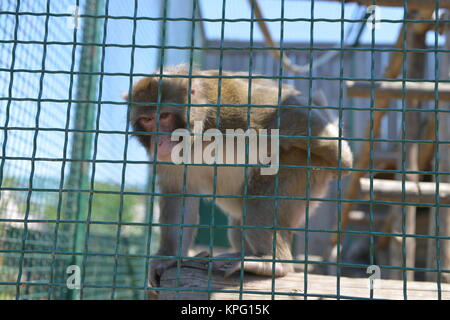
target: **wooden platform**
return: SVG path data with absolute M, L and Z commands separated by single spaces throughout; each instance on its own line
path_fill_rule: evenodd
M 181 268 L 178 288 L 183 288 L 178 293 L 170 288 L 176 288 L 176 268 L 170 269 L 164 273 L 161 279 L 161 290 L 157 298 L 161 300 L 174 299 L 186 300 L 191 299 L 208 299 L 208 274 L 206 270 L 185 266 Z M 304 299 L 305 292 L 304 283 L 304 273 L 292 273 L 285 277 L 275 279 L 274 287 L 276 292 L 275 299 L 291 300 Z M 211 299 L 230 300 L 238 300 L 240 289 L 239 274 L 224 279 L 222 272 L 213 272 L 210 284 Z M 337 280 L 335 276 L 329 276 L 308 274 L 307 296 L 310 300 L 322 299 L 337 299 Z M 247 300 L 272 299 L 272 279 L 249 274 L 245 274 L 245 279 L 242 290 L 244 291 L 242 299 Z M 368 279 L 360 278 L 352 278 L 340 277 L 340 299 L 367 299 L 371 297 L 368 287 Z M 413 282 L 407 281 L 407 300 L 432 300 L 437 299 L 437 283 L 425 282 Z M 395 280 L 380 280 L 380 286 L 374 290 L 374 299 L 394 299 L 403 300 L 403 281 Z M 450 284 L 441 284 L 441 299 L 450 300 Z M 192 290 L 205 290 L 201 292 Z

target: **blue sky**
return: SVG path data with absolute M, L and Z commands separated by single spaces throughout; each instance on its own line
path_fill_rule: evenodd
M 352 3 L 348 3 L 343 6 L 338 2 L 315 0 L 314 4 L 313 19 L 342 19 L 342 6 L 345 19 L 359 19 L 362 7 Z M 341 22 L 325 22 L 315 21 L 314 26 L 314 42 L 336 43 L 340 42 Z M 310 42 L 310 22 L 284 22 L 284 40 L 288 42 Z M 284 18 L 311 18 L 311 0 L 284 0 Z M 247 0 L 226 0 L 226 18 L 234 19 L 243 18 L 251 18 L 251 9 Z M 375 32 L 375 39 L 377 43 L 386 44 L 391 44 L 396 40 L 401 23 L 380 23 Z M 237 23 L 227 23 L 225 29 L 225 38 L 231 40 L 248 41 L 250 33 L 250 25 L 247 21 Z M 223 0 L 200 0 L 203 18 L 221 19 Z M 258 0 L 264 17 L 270 19 L 281 17 L 281 0 Z M 380 19 L 395 20 L 402 20 L 404 12 L 403 8 L 385 7 L 378 7 Z M 221 23 L 205 23 L 207 38 L 220 39 L 221 29 Z M 270 22 L 268 26 L 274 39 L 279 40 L 281 27 L 280 22 Z M 262 41 L 264 37 L 256 25 L 254 31 L 254 41 Z M 371 32 L 366 31 L 361 39 L 362 43 L 371 43 Z M 434 36 L 430 35 L 428 40 L 434 42 Z M 349 28 L 350 24 L 346 22 L 345 31 Z

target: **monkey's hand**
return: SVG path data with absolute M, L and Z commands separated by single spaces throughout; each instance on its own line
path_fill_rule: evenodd
M 161 276 L 164 272 L 166 270 L 176 265 L 177 263 L 177 259 L 173 258 L 163 259 L 165 258 L 161 258 L 157 259 L 153 259 L 150 264 L 149 279 L 150 283 L 152 287 L 159 287 L 160 285 L 160 280 Z

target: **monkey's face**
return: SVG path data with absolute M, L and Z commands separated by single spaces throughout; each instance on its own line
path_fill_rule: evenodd
M 186 79 L 168 79 L 164 78 L 160 82 L 158 77 L 144 77 L 134 85 L 131 96 L 124 98 L 130 102 L 135 102 L 138 104 L 131 104 L 131 123 L 135 131 L 157 133 L 157 135 L 145 135 L 137 133 L 136 135 L 152 157 L 155 157 L 155 143 L 157 140 L 157 151 L 156 158 L 161 161 L 171 161 L 171 149 L 176 145 L 176 142 L 172 142 L 170 133 L 177 129 L 185 127 L 185 108 L 182 106 L 172 106 L 164 104 L 185 104 L 187 99 Z M 159 115 L 155 105 L 158 101 L 158 88 L 162 89 L 160 98 Z
M 170 161 L 172 148 L 176 145 L 177 142 L 171 140 L 171 133 L 182 126 L 178 114 L 169 110 L 162 108 L 159 114 L 159 123 L 157 127 L 157 111 L 151 109 L 141 113 L 137 118 L 135 122 L 135 126 L 139 131 L 154 132 L 161 133 L 161 134 L 150 136 L 152 135 L 142 136 L 147 141 L 143 144 L 147 147 L 150 154 L 154 156 L 155 147 L 155 143 L 157 140 L 157 151 L 156 158 L 160 161 Z

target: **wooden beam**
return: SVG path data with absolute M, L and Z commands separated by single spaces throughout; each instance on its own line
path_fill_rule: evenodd
M 386 98 L 394 100 L 399 99 L 403 99 L 403 93 L 405 92 L 405 98 L 420 101 L 433 101 L 435 98 L 435 83 L 429 82 L 405 82 L 405 90 L 404 90 L 402 82 L 390 82 L 384 81 L 372 83 L 370 82 L 364 82 L 346 81 L 347 93 L 348 97 L 363 98 L 370 98 L 373 90 L 376 99 Z M 438 98 L 442 101 L 450 101 L 450 83 L 438 83 Z
M 240 286 L 240 277 L 238 273 L 227 278 L 220 272 L 212 272 L 210 279 L 207 271 L 201 268 L 189 267 L 181 267 L 179 276 L 177 281 L 177 269 L 173 268 L 164 272 L 161 278 L 161 288 L 165 289 L 159 291 L 159 300 L 171 300 L 177 298 L 184 300 L 204 300 L 208 299 L 235 300 L 240 299 L 239 291 L 251 291 L 242 295 L 242 299 L 249 300 L 267 300 L 272 299 L 272 278 L 253 275 L 245 272 L 242 290 Z M 303 300 L 305 293 L 310 300 L 336 299 L 337 291 L 336 276 L 308 274 L 308 285 L 306 293 L 304 285 L 304 273 L 291 273 L 284 277 L 275 279 L 274 285 L 275 299 L 280 300 Z M 368 278 L 356 278 L 340 277 L 340 285 L 339 292 L 341 297 L 370 298 L 370 291 L 368 287 Z M 374 290 L 374 299 L 403 300 L 403 281 L 382 279 Z M 408 299 L 433 300 L 437 299 L 436 283 L 430 282 L 416 282 L 408 281 L 407 287 Z M 441 284 L 442 300 L 450 299 L 450 284 Z M 176 292 L 176 287 L 183 290 Z M 208 291 L 211 292 L 208 298 Z
M 435 204 L 436 190 L 436 182 L 419 182 L 405 181 L 405 202 L 418 203 Z M 373 179 L 373 194 L 374 200 L 402 202 L 402 181 L 396 180 Z M 439 198 L 441 204 L 450 204 L 450 183 L 439 183 Z M 360 178 L 361 193 L 365 198 L 369 198 L 370 192 L 370 178 Z
M 253 7 L 255 18 L 258 19 L 257 23 L 264 37 L 267 46 L 274 47 L 279 47 L 280 45 L 275 42 L 272 38 L 269 28 L 267 26 L 258 3 L 258 0 L 248 0 L 251 9 Z M 285 68 L 289 71 L 296 73 L 302 73 L 304 72 L 301 67 L 293 63 L 289 58 L 283 51 L 279 50 L 271 50 L 270 52 L 275 59 L 275 63 L 279 63 L 280 59 L 280 54 L 284 55 L 283 56 L 282 63 Z
M 419 171 L 426 171 L 430 170 L 434 157 L 436 146 L 434 143 L 419 143 Z M 436 127 L 435 120 L 435 114 L 428 114 L 428 118 L 424 126 L 425 130 L 423 138 L 420 138 L 430 141 L 436 139 L 435 132 Z
M 435 8 L 436 0 L 406 0 L 408 9 L 413 10 L 420 10 L 432 8 Z M 400 7 L 404 7 L 404 0 L 377 0 L 376 2 L 378 6 Z M 352 2 L 356 2 L 361 5 L 369 6 L 373 5 L 373 0 L 345 0 L 343 1 L 348 3 Z M 440 8 L 450 9 L 450 0 L 440 0 Z M 337 1 L 341 2 L 343 0 L 331 0 L 333 1 Z

